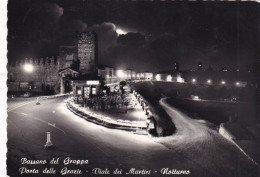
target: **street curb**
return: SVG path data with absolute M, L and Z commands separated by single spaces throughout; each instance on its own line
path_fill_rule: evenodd
M 116 124 L 109 122 L 107 122 L 96 117 L 92 115 L 87 115 L 89 114 L 84 113 L 71 105 L 68 101 L 66 105 L 68 109 L 76 115 L 90 122 L 103 126 L 108 128 L 124 130 L 128 131 L 145 130 L 146 128 L 134 126 L 129 126 L 120 124 Z
M 56 94 L 58 95 L 44 96 L 36 97 L 42 100 L 47 99 L 55 98 L 60 97 L 67 96 L 70 94 Z
M 222 136 L 231 141 L 233 141 L 233 139 L 236 139 L 234 135 L 227 130 L 224 126 L 224 123 L 221 123 L 220 125 L 219 132 Z
M 259 167 L 260 167 L 258 163 L 251 157 L 233 140 L 236 139 L 234 135 L 232 134 L 224 127 L 225 123 L 221 123 L 220 126 L 219 130 L 219 134 L 220 134 L 225 138 L 235 145 L 246 157 L 256 165 Z

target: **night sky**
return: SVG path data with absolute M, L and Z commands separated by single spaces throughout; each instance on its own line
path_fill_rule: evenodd
M 94 30 L 98 35 L 98 58 L 100 64 L 125 69 L 133 69 L 139 71 L 158 71 L 172 69 L 174 61 L 178 61 L 181 69 L 194 68 L 199 61 L 206 66 L 210 65 L 214 68 L 230 67 L 243 69 L 254 63 L 259 57 L 258 52 L 259 34 L 260 4 L 253 2 L 183 2 L 137 1 L 103 1 L 97 0 L 95 1 L 83 0 L 8 0 L 8 57 L 9 61 L 13 61 L 32 57 L 36 58 L 43 57 L 58 56 L 58 45 L 72 45 L 76 32 L 81 32 Z

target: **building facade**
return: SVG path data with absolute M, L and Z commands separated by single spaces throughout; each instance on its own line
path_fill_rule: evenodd
M 8 78 L 7 82 L 8 90 L 9 93 L 17 93 L 29 91 L 32 92 L 43 92 L 47 94 L 51 94 L 56 92 L 60 92 L 58 87 L 56 87 L 60 80 L 58 73 L 58 72 L 60 68 L 60 61 L 53 57 L 50 58 L 32 59 L 33 58 L 21 60 L 14 63 L 8 63 L 7 69 L 8 71 Z M 33 66 L 32 71 L 30 71 L 30 72 L 26 70 L 26 66 Z
M 97 60 L 97 39 L 95 33 L 91 32 L 86 32 L 78 35 L 75 41 L 75 45 L 69 46 L 59 46 L 59 55 L 56 57 L 36 59 L 31 58 L 29 59 L 23 59 L 14 63 L 10 62 L 7 67 L 8 73 L 8 81 L 7 79 L 8 92 L 11 93 L 28 92 L 49 94 L 58 93 L 64 93 L 73 90 L 69 81 L 73 80 L 77 84 L 76 79 L 78 78 L 81 80 L 88 80 L 88 75 L 90 75 L 93 79 L 93 75 L 97 75 L 97 69 L 98 65 Z

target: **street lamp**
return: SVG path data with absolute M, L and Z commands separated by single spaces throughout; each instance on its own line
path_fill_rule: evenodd
M 125 75 L 123 71 L 122 70 L 118 70 L 117 72 L 117 76 L 120 78 L 123 78 Z
M 225 81 L 221 81 L 221 84 L 224 85 L 227 83 Z
M 29 73 L 33 72 L 34 68 L 32 64 L 25 64 L 23 67 L 24 71 L 28 73 Z
M 192 82 L 195 83 L 196 81 L 195 77 L 194 79 L 193 77 Z
M 206 83 L 211 84 L 211 80 L 210 79 L 206 81 L 208 82 Z
M 238 82 L 236 82 L 236 86 L 239 86 L 241 84 Z

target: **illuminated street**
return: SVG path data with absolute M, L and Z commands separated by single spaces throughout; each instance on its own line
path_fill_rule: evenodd
M 257 172 L 257 167 L 231 143 L 225 139 L 215 130 L 204 121 L 192 120 L 178 111 L 166 105 L 165 100 L 161 101 L 162 106 L 174 121 L 177 128 L 177 133 L 168 137 L 163 137 L 151 138 L 147 136 L 134 134 L 131 132 L 107 128 L 86 121 L 70 112 L 64 103 L 65 97 L 41 101 L 41 105 L 37 105 L 33 102 L 18 107 L 10 110 L 8 114 L 8 167 L 12 167 L 12 170 L 8 169 L 9 176 L 17 176 L 20 167 L 34 168 L 35 166 L 39 169 L 40 165 L 22 165 L 19 159 L 24 158 L 37 160 L 50 160 L 54 157 L 61 158 L 60 165 L 54 165 L 58 172 L 64 167 L 63 160 L 67 157 L 73 159 L 88 160 L 89 164 L 85 165 L 76 165 L 68 166 L 68 168 L 82 170 L 83 174 L 88 174 L 93 177 L 92 170 L 95 168 L 109 169 L 111 172 L 117 168 L 123 169 L 123 174 L 118 176 L 131 176 L 131 173 L 125 175 L 131 168 L 151 170 L 150 176 L 162 176 L 161 169 L 166 168 L 180 170 L 190 170 L 190 176 L 231 176 L 256 176 Z M 50 150 L 44 149 L 47 131 L 51 131 L 51 140 L 55 147 Z
M 16 177 L 52 177 L 56 176 L 89 177 L 103 176 L 112 177 L 138 177 L 142 176 L 159 177 L 187 176 L 192 177 L 259 177 L 260 173 L 259 133 L 260 129 L 260 92 L 258 44 L 259 30 L 259 3 L 238 1 L 229 3 L 216 1 L 206 2 L 175 1 L 171 0 L 123 0 L 49 0 L 45 1 L 25 0 L 10 0 L 6 6 L 8 20 L 4 26 L 8 28 L 3 40 L 7 42 L 7 51 L 2 53 L 7 61 L 4 70 L 4 96 L 7 96 L 7 113 L 6 144 L 7 156 L 6 165 L 7 173 L 1 176 Z

